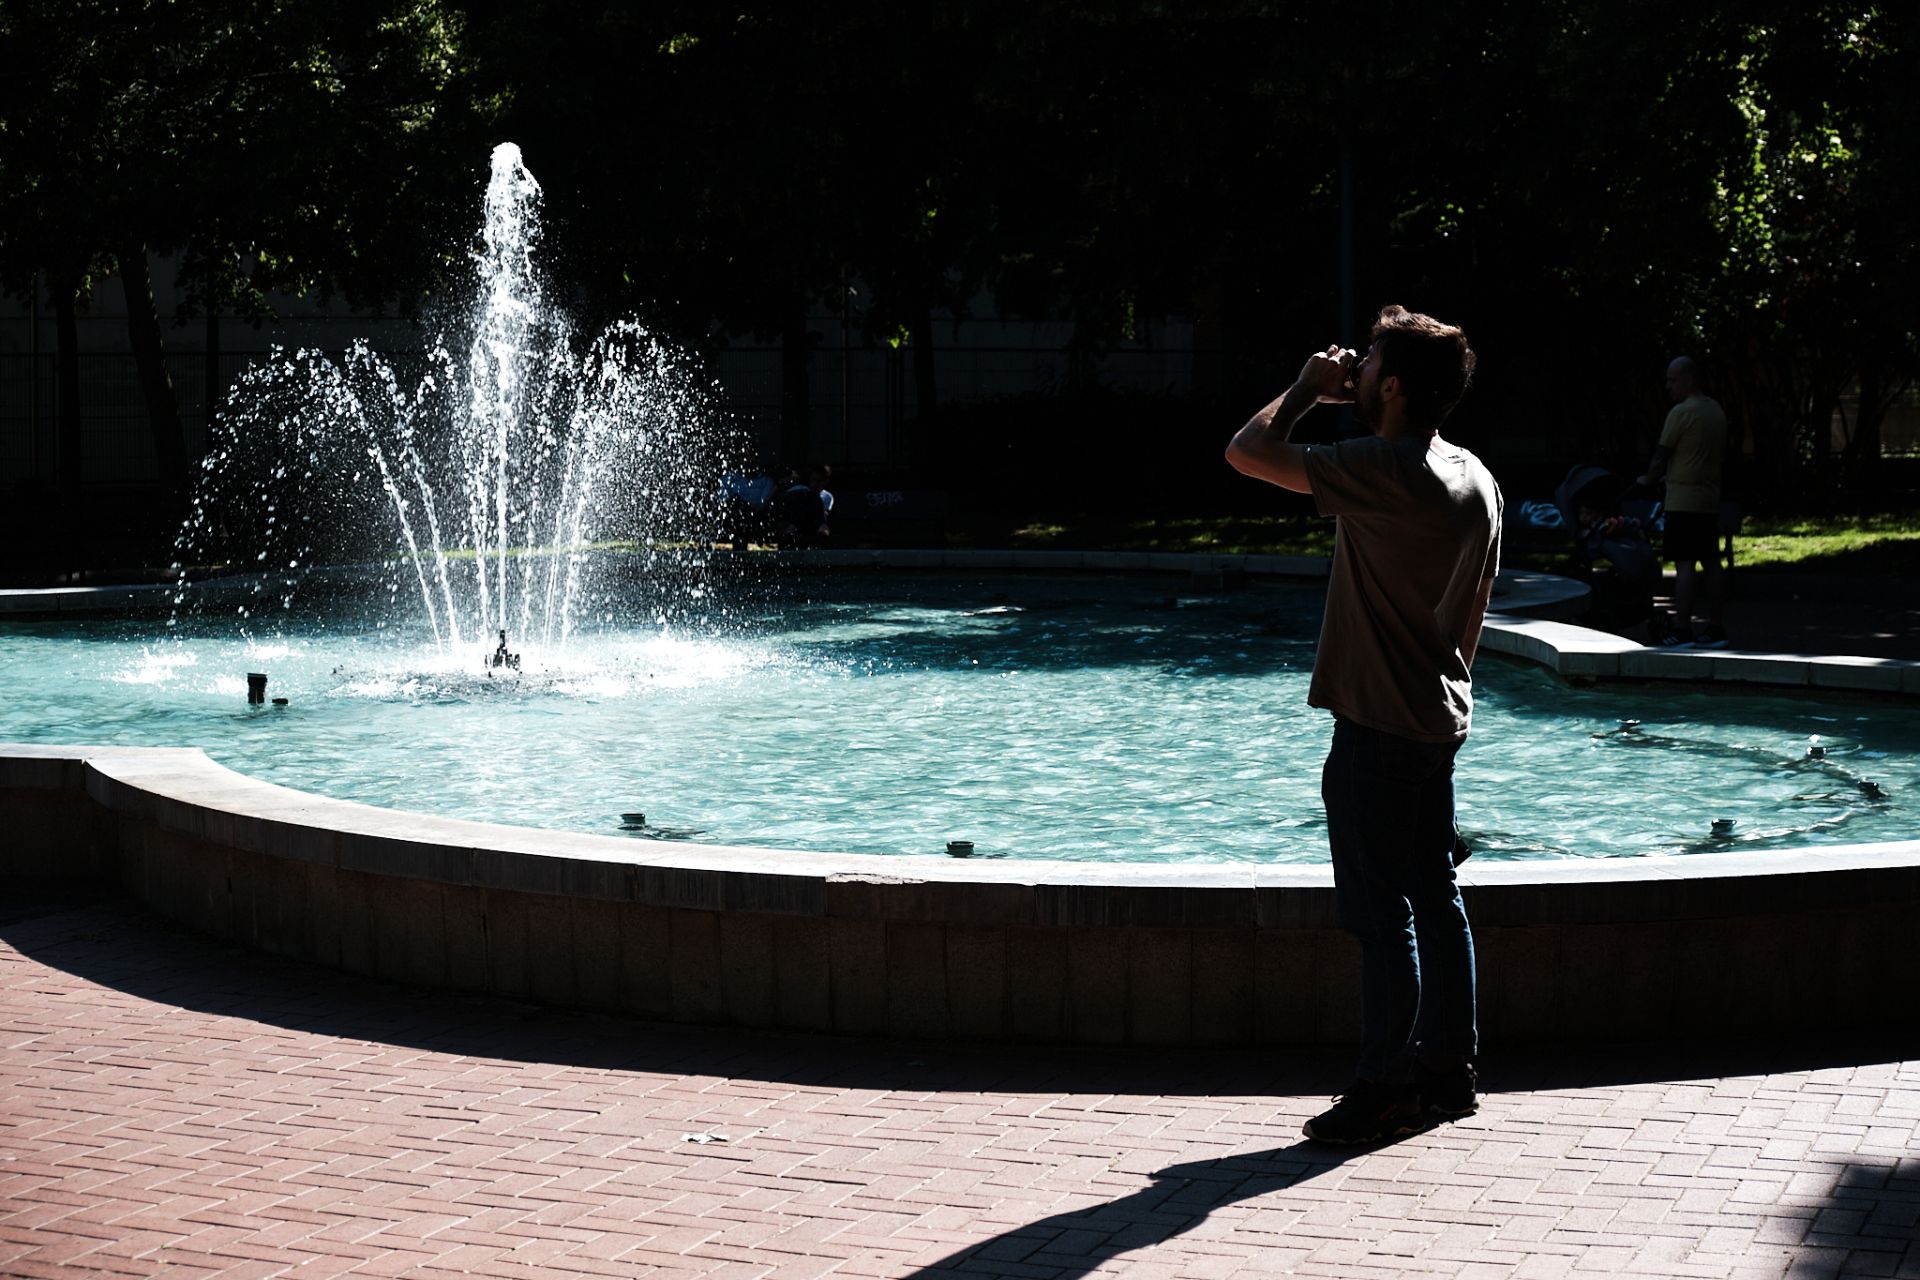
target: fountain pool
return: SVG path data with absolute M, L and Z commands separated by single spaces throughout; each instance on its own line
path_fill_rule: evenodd
M 1317 775 L 1331 721 L 1304 704 L 1322 588 L 1269 581 L 1232 593 L 1194 593 L 1182 579 L 1113 576 L 795 576 L 724 619 L 662 625 L 651 609 L 575 633 L 563 648 L 527 644 L 519 673 L 488 673 L 479 650 L 437 647 L 423 625 L 287 626 L 275 637 L 236 637 L 225 620 L 162 639 L 153 621 L 12 624 L 0 632 L 0 667 L 11 673 L 0 741 L 198 746 L 234 770 L 300 790 L 433 815 L 663 841 L 839 853 L 940 854 L 950 839 L 972 841 L 976 858 L 1296 864 L 1325 862 Z M 1920 722 L 1900 703 L 1750 690 L 1572 687 L 1542 669 L 1489 655 L 1481 662 L 1476 731 L 1460 759 L 1460 823 L 1482 860 L 1773 850 L 1903 839 L 1911 826 L 1906 798 L 1920 792 Z M 246 705 L 245 674 L 264 671 L 287 707 Z

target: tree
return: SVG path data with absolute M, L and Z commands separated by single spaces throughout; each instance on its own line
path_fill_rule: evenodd
M 440 261 L 423 230 L 422 205 L 441 189 L 445 135 L 457 136 L 485 105 L 462 99 L 458 21 L 435 0 L 360 0 L 321 7 L 277 0 L 112 3 L 108 0 L 18 0 L 0 21 L 0 76 L 10 87 L 0 118 L 8 146 L 0 161 L 9 195 L 0 207 L 7 248 L 2 285 L 16 294 L 34 270 L 46 271 L 58 311 L 112 263 L 125 286 L 129 329 L 163 483 L 177 497 L 185 492 L 186 454 L 151 283 L 150 255 L 182 254 L 189 309 L 232 307 L 256 319 L 268 316 L 267 293 L 341 290 L 358 305 L 377 305 L 412 295 Z M 63 387 L 75 356 L 62 342 Z

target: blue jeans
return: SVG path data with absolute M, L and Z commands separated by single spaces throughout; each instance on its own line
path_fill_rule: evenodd
M 1455 838 L 1453 766 L 1459 743 L 1421 743 L 1336 718 L 1330 753 L 1323 770 L 1322 793 L 1326 808 L 1339 920 L 1361 946 L 1362 1046 L 1358 1074 L 1365 1079 L 1404 1081 L 1410 1078 L 1416 1046 L 1430 1056 L 1474 1055 L 1477 1051 L 1474 949 L 1451 858 Z

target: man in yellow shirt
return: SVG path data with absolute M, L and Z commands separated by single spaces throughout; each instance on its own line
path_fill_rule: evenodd
M 1726 416 L 1720 405 L 1702 391 L 1698 366 L 1686 355 L 1671 360 L 1666 373 L 1666 388 L 1674 401 L 1643 481 L 1666 486 L 1664 550 L 1677 569 L 1672 624 L 1659 642 L 1666 646 L 1691 645 L 1697 648 L 1725 648 L 1727 643 L 1724 627 L 1725 582 L 1719 555 L 1721 483 L 1727 432 Z M 1702 585 L 1705 589 L 1710 623 L 1696 640 L 1693 612 Z

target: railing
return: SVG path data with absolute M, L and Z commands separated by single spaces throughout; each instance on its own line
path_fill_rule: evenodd
M 907 461 L 911 446 L 903 426 L 914 414 L 912 354 L 896 348 L 828 344 L 817 347 L 809 360 L 811 457 L 841 466 L 891 466 Z M 81 483 L 88 487 L 148 485 L 156 479 L 155 453 L 134 359 L 129 353 L 83 353 L 79 358 Z M 51 492 L 63 486 L 55 355 L 0 354 L 0 492 L 31 483 Z M 1063 347 L 1038 345 L 955 345 L 935 350 L 935 385 L 943 404 L 1047 391 L 1068 383 L 1072 357 Z M 780 440 L 782 356 L 779 346 L 723 347 L 706 360 L 708 371 L 721 388 L 721 407 L 736 422 L 769 443 Z M 1186 346 L 1125 348 L 1102 355 L 1096 368 L 1102 385 L 1147 390 L 1183 391 L 1191 386 L 1193 350 Z M 190 458 L 207 448 L 208 405 L 206 357 L 197 351 L 166 356 Z M 222 396 L 259 352 L 222 352 L 213 382 Z

